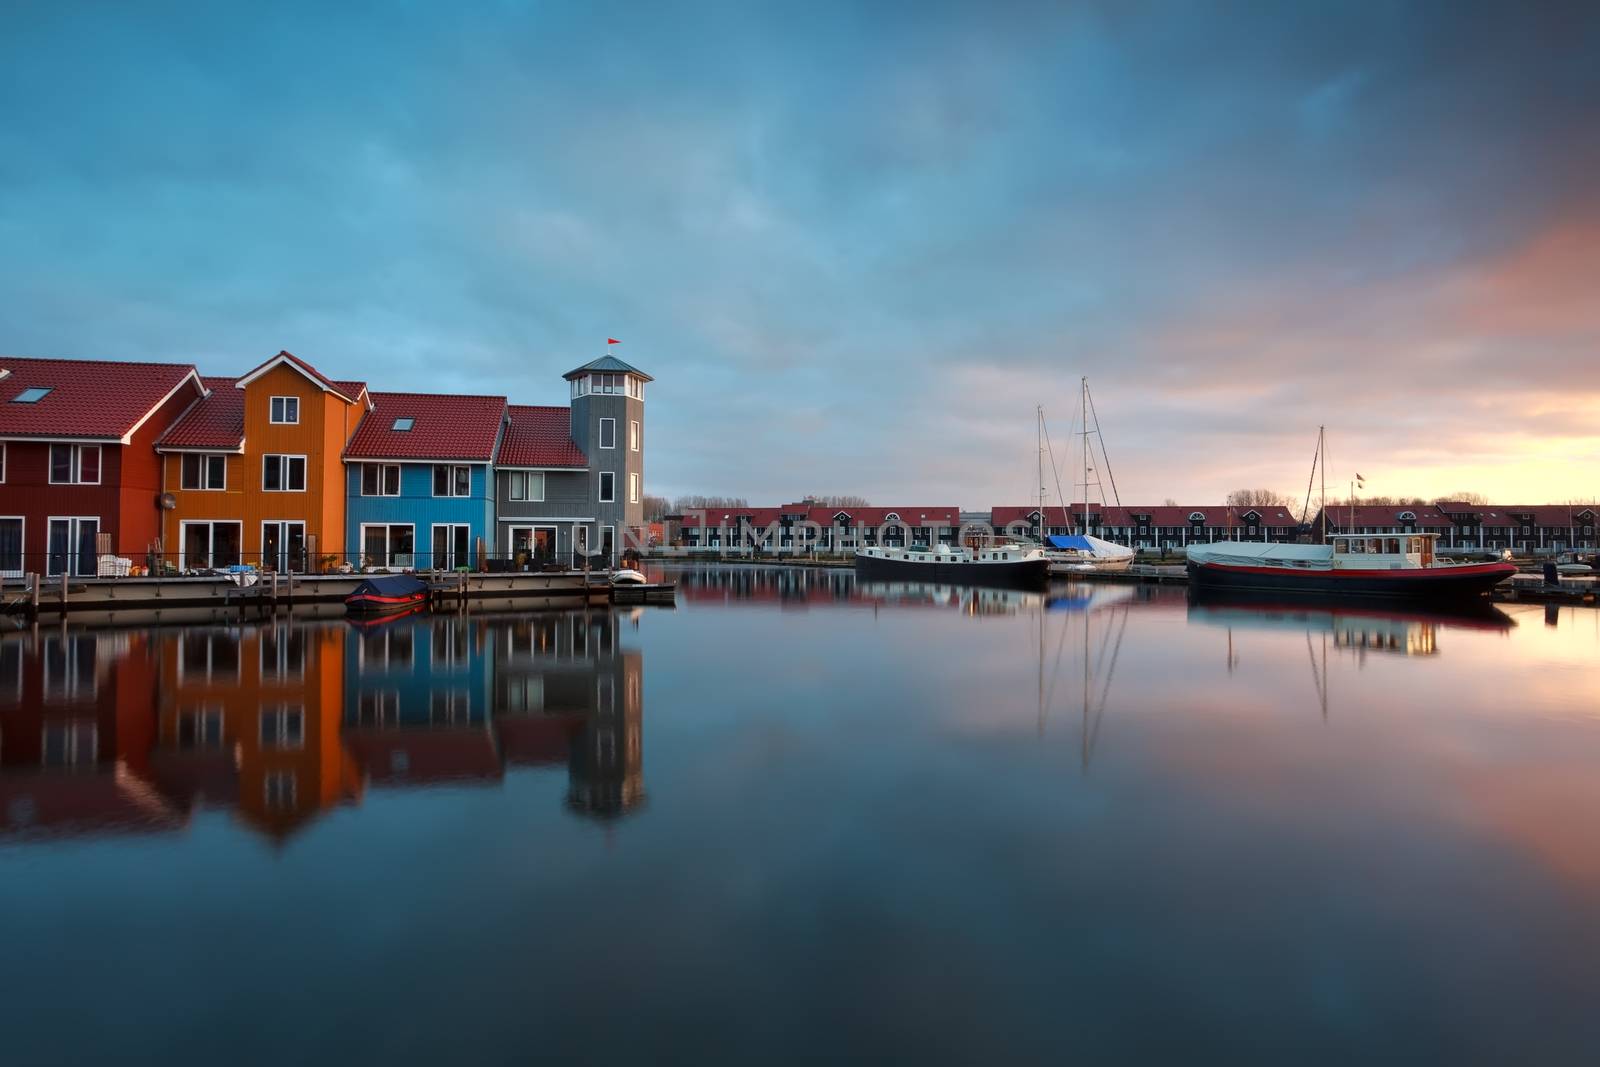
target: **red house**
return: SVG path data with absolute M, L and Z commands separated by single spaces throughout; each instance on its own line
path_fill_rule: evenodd
M 99 535 L 108 535 L 110 553 L 139 560 L 160 534 L 160 463 L 153 447 L 156 438 L 206 390 L 192 365 L 0 357 L 0 574 L 14 576 L 26 573 L 96 575 Z

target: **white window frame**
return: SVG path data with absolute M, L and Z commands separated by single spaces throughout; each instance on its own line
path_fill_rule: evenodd
M 310 525 L 305 519 L 264 519 L 261 523 L 261 539 L 259 543 L 259 566 L 265 570 L 270 563 L 271 569 L 278 570 L 279 556 L 285 562 L 284 572 L 291 572 L 289 564 L 293 563 L 288 558 L 289 526 L 299 526 L 303 553 Z M 280 542 L 279 555 L 269 561 L 266 557 L 266 534 L 270 527 L 276 527 Z
M 614 449 L 616 445 L 616 419 L 611 417 L 601 417 L 599 421 L 598 434 L 598 447 L 602 449 Z M 607 430 L 609 429 L 609 443 L 607 443 L 608 437 Z
M 640 502 L 640 475 L 636 472 L 628 472 L 628 503 L 635 504 Z
M 441 463 L 432 465 L 430 472 L 432 496 L 437 499 L 466 499 L 472 496 L 472 477 L 470 464 L 447 464 Z M 467 491 L 463 493 L 456 493 L 457 484 L 456 475 L 459 470 L 467 471 Z M 438 473 L 441 468 L 448 471 L 446 493 L 438 493 Z
M 470 558 L 474 548 L 470 523 L 432 523 L 429 529 L 430 538 L 428 547 L 431 567 L 441 569 L 437 553 L 433 551 L 437 538 L 437 531 L 444 529 L 452 531 L 448 541 L 447 555 L 454 555 L 454 531 L 458 529 L 467 529 L 467 560 L 449 560 L 448 566 L 443 568 L 453 570 L 458 567 L 471 566 Z
M 511 501 L 522 502 L 544 502 L 546 498 L 547 479 L 545 470 L 531 470 L 527 471 L 511 471 L 508 487 L 508 497 Z M 538 494 L 534 495 L 532 489 L 534 478 L 538 479 Z M 517 495 L 517 486 L 519 477 L 523 487 L 521 496 Z
M 48 484 L 67 485 L 100 485 L 103 481 L 105 458 L 105 452 L 101 444 L 75 444 L 56 442 L 49 445 L 49 452 L 53 454 L 54 448 L 61 447 L 70 449 L 69 477 L 66 481 L 56 479 L 53 459 L 53 455 L 47 454 L 47 474 Z M 99 459 L 95 480 L 89 481 L 82 478 L 82 457 L 86 449 L 93 449 L 98 455 Z
M 633 452 L 641 452 L 642 432 L 641 423 L 637 420 L 630 420 L 629 425 L 629 450 Z
M 302 493 L 308 491 L 309 475 L 309 465 L 308 456 L 304 454 L 270 454 L 263 454 L 262 475 L 262 492 L 283 493 Z M 279 460 L 281 488 L 269 489 L 266 485 L 266 475 L 267 463 L 272 460 Z M 289 487 L 292 465 L 290 461 L 298 458 L 302 464 L 302 486 L 298 489 Z
M 7 577 L 21 577 L 26 571 L 26 558 L 27 554 L 26 545 L 26 516 L 12 516 L 0 515 L 0 521 L 17 521 L 21 523 L 19 539 L 19 570 L 0 570 L 0 576 Z
M 239 548 L 240 564 L 244 562 L 243 524 L 242 520 L 214 519 L 205 519 L 201 520 L 179 520 L 178 566 L 180 570 L 186 569 L 188 564 L 186 557 L 186 526 L 204 526 L 208 528 L 207 555 L 208 559 L 215 556 L 214 526 L 220 524 L 239 526 Z
M 262 706 L 257 725 L 257 739 L 262 751 L 294 751 L 305 748 L 307 719 L 304 704 L 292 702 L 275 702 Z M 281 739 L 285 731 L 286 724 L 291 715 L 297 715 L 299 720 L 298 735 L 292 743 L 286 743 Z M 276 733 L 278 740 L 269 743 L 265 735 L 265 726 L 271 720 L 276 720 Z
M 298 425 L 300 421 L 300 398 L 296 396 L 272 396 L 269 401 L 269 423 L 277 425 Z M 293 406 L 293 418 L 287 418 L 291 402 Z M 280 413 L 279 402 L 282 402 L 281 408 L 282 418 L 276 416 Z
M 360 465 L 359 495 L 363 497 L 397 497 L 401 495 L 403 472 L 400 464 L 365 462 Z M 366 474 L 368 468 L 378 468 L 378 493 L 367 493 Z M 394 492 L 388 492 L 385 471 L 390 469 L 395 470 Z
M 415 568 L 418 552 L 416 544 L 416 524 L 407 522 L 374 522 L 359 524 L 359 551 L 365 558 L 367 541 L 366 532 L 369 528 L 383 529 L 385 533 L 384 546 L 384 559 L 380 562 L 367 562 L 371 566 L 380 566 L 388 568 Z M 392 563 L 388 562 L 394 555 L 390 542 L 392 529 L 402 527 L 411 529 L 413 547 L 410 554 L 411 563 Z
M 77 555 L 76 547 L 81 537 L 81 529 L 80 524 L 84 521 L 93 521 L 96 525 L 96 535 L 106 532 L 105 525 L 101 516 L 70 516 L 52 515 L 46 517 L 46 538 L 44 548 L 46 577 L 58 577 L 64 571 L 51 570 L 50 530 L 53 523 L 57 521 L 68 522 L 68 534 L 64 572 L 71 577 L 95 577 L 98 571 L 98 553 L 95 557 L 95 570 L 87 575 L 73 573 L 72 564 Z
M 602 471 L 597 473 L 597 501 L 601 503 L 615 503 L 615 471 Z M 608 496 L 605 491 L 606 480 L 609 476 L 611 483 L 611 488 Z
M 187 491 L 225 491 L 227 486 L 227 458 L 225 454 L 187 452 L 179 454 L 179 476 L 180 489 Z M 199 484 L 193 486 L 187 485 L 187 477 L 186 464 L 192 459 L 199 463 Z M 220 485 L 208 485 L 213 461 L 221 462 L 222 477 Z

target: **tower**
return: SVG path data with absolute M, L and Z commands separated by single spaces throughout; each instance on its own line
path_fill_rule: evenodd
M 614 565 L 621 551 L 631 545 L 645 543 L 643 514 L 644 474 L 644 390 L 651 376 L 608 354 L 567 373 L 571 397 L 571 437 L 588 459 L 589 482 L 587 496 L 594 517 L 595 539 L 588 548 Z M 624 540 L 624 530 L 634 530 L 634 540 Z

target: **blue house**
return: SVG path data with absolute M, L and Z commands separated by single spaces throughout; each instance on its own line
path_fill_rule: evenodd
M 481 557 L 495 553 L 494 460 L 508 422 L 508 406 L 505 397 L 371 392 L 372 405 L 346 447 L 346 554 L 351 563 L 368 567 L 457 569 L 479 567 Z

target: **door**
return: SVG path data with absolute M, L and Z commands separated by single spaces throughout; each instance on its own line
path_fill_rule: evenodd
M 23 534 L 24 520 L 19 517 L 0 518 L 0 574 L 9 577 L 20 576 L 23 572 Z
M 556 529 L 552 527 L 534 527 L 532 533 L 533 557 L 535 561 L 541 565 L 554 562 L 556 553 Z
M 305 527 L 304 521 L 282 521 L 274 520 L 263 523 L 262 568 L 285 572 L 304 571 Z
M 433 525 L 431 537 L 431 556 L 432 566 L 439 569 L 452 570 L 471 566 L 470 553 L 470 526 L 462 524 L 447 525 Z
M 47 571 L 49 575 L 59 575 L 65 571 L 74 576 L 94 576 L 97 572 L 96 540 L 99 530 L 97 517 L 79 518 L 53 518 L 49 520 Z
M 573 553 L 574 557 L 573 566 L 580 569 L 586 566 L 588 562 L 589 542 L 589 528 L 584 525 L 574 525 L 573 530 Z

